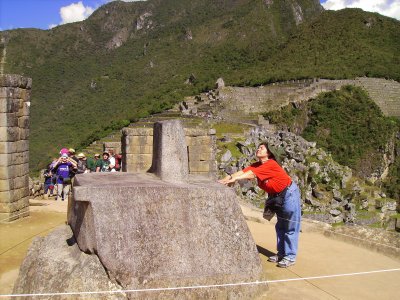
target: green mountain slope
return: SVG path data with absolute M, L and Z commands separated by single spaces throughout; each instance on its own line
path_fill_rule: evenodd
M 399 140 L 396 136 L 400 131 L 400 120 L 393 117 L 385 117 L 378 107 L 362 88 L 351 86 L 345 86 L 341 90 L 322 93 L 315 99 L 296 107 L 289 105 L 278 111 L 266 113 L 265 117 L 279 128 L 283 128 L 300 133 L 307 141 L 315 141 L 317 145 L 332 154 L 333 159 L 342 165 L 350 166 L 356 175 L 367 179 L 382 173 L 385 160 L 391 160 L 388 177 L 382 182 L 376 182 L 377 186 L 382 185 L 388 196 L 398 199 L 400 193 L 399 174 L 400 157 L 398 152 Z
M 338 12 L 323 12 L 318 0 L 292 0 L 276 1 L 254 0 L 151 0 L 144 2 L 112 2 L 100 8 L 85 21 L 56 27 L 49 31 L 33 30 L 16 30 L 1 32 L 1 38 L 7 50 L 5 73 L 23 74 L 33 78 L 31 121 L 31 169 L 38 169 L 63 146 L 81 147 L 112 130 L 146 115 L 166 109 L 186 95 L 192 95 L 211 88 L 218 77 L 224 77 L 226 84 L 245 85 L 255 85 L 282 79 L 306 77 L 341 77 L 359 75 L 385 76 L 400 80 L 397 52 L 400 53 L 399 33 L 400 26 L 398 21 L 357 10 L 346 10 Z M 349 48 L 349 44 L 357 44 L 358 49 Z M 372 26 L 366 25 L 365 20 L 371 20 Z M 191 84 L 184 83 L 191 76 Z M 332 59 L 341 53 L 340 59 Z M 355 38 L 345 43 L 350 36 Z M 366 27 L 367 33 L 360 35 Z M 330 44 L 336 41 L 335 48 Z

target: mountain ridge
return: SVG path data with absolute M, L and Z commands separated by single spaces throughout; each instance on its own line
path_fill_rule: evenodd
M 127 3 L 113 2 L 101 7 L 85 21 L 59 26 L 49 31 L 27 30 L 15 30 L 0 33 L 8 52 L 4 72 L 22 74 L 33 78 L 31 122 L 31 169 L 37 169 L 63 146 L 82 147 L 104 134 L 108 128 L 118 128 L 149 114 L 161 111 L 182 100 L 184 96 L 194 95 L 212 88 L 216 79 L 222 76 L 229 85 L 252 86 L 289 79 L 318 77 L 335 78 L 370 75 L 376 77 L 400 78 L 396 68 L 397 61 L 394 53 L 400 51 L 400 42 L 392 31 L 400 28 L 399 22 L 374 14 L 359 12 L 357 21 L 372 18 L 390 29 L 390 33 L 382 34 L 382 30 L 375 30 L 358 43 L 360 49 L 369 47 L 377 36 L 382 36 L 389 46 L 374 55 L 373 60 L 368 57 L 369 64 L 357 64 L 354 55 L 339 45 L 335 48 L 327 45 L 320 49 L 316 41 L 309 50 L 310 30 L 314 25 L 319 42 L 323 43 L 326 38 L 322 33 L 327 23 L 322 20 L 331 15 L 329 24 L 335 28 L 343 28 L 334 21 L 346 19 L 348 11 L 336 12 L 323 11 L 317 0 L 281 1 L 249 0 L 225 1 L 186 1 L 168 0 Z M 316 66 L 314 57 L 308 58 L 309 53 L 318 53 L 323 50 L 330 54 Z M 301 7 L 304 19 L 302 24 L 296 24 L 293 6 Z M 329 65 L 329 58 L 338 52 L 343 51 L 342 60 Z M 327 32 L 330 42 L 340 42 L 340 37 Z M 348 22 L 348 31 L 356 36 Z M 363 52 L 362 60 L 368 56 Z M 191 82 L 185 84 L 190 76 Z

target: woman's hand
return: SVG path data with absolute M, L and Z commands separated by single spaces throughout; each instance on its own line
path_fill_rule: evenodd
M 229 175 L 224 178 L 220 180 L 218 180 L 219 183 L 229 186 L 233 184 L 235 181 L 235 179 L 231 176 L 233 175 Z
M 224 178 L 220 180 L 217 181 L 220 183 L 229 186 L 233 185 L 236 182 L 234 181 L 245 179 L 251 179 L 255 178 L 255 177 L 254 173 L 250 170 L 244 173 L 243 171 L 239 171 L 231 175 L 229 175 Z

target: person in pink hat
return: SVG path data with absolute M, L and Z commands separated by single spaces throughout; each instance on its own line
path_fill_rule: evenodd
M 62 148 L 59 153 L 60 155 L 60 156 L 64 154 L 67 154 L 69 157 L 69 149 L 65 148 Z

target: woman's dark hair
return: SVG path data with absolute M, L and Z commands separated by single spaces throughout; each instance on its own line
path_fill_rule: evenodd
M 274 159 L 276 162 L 276 158 L 275 156 L 270 150 L 267 142 L 265 141 L 264 141 L 260 143 L 258 147 L 262 145 L 264 145 L 266 148 L 269 154 L 269 157 L 267 158 Z

